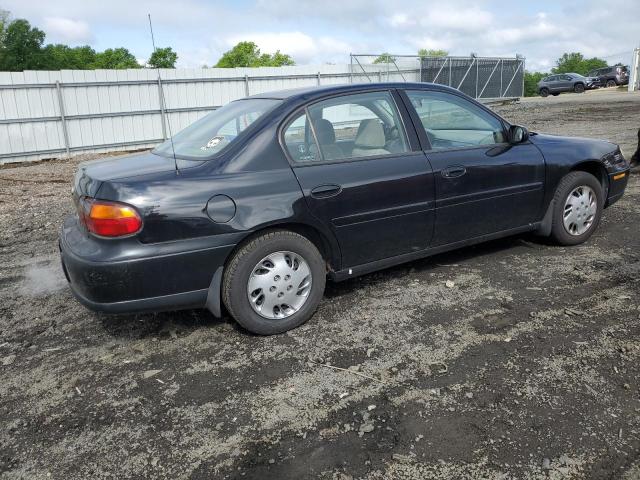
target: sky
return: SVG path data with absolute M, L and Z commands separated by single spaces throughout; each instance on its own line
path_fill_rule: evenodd
M 579 51 L 588 57 L 597 56 L 613 64 L 619 61 L 629 64 L 633 47 L 640 46 L 640 0 L 621 0 L 617 2 L 598 0 L 563 1 L 481 1 L 451 0 L 436 2 L 425 0 L 151 0 L 1 0 L 0 8 L 10 11 L 15 18 L 25 18 L 46 32 L 46 43 L 65 43 L 73 46 L 87 44 L 98 50 L 124 46 L 142 61 L 148 58 L 152 50 L 146 14 L 151 13 L 157 46 L 171 46 L 178 54 L 178 67 L 197 67 L 215 64 L 223 52 L 242 40 L 255 41 L 264 53 L 282 52 L 291 55 L 298 64 L 349 63 L 349 53 L 373 53 L 416 54 L 419 48 L 446 49 L 451 55 L 506 56 L 524 55 L 528 70 L 548 71 L 563 52 Z

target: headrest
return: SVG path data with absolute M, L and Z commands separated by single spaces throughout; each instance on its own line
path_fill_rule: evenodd
M 386 143 L 383 127 L 379 119 L 366 119 L 361 121 L 355 138 L 354 147 L 363 148 L 383 148 Z
M 333 126 L 331 122 L 325 119 L 320 118 L 315 121 L 314 125 L 318 141 L 320 145 L 324 145 L 331 144 L 335 142 L 335 134 Z

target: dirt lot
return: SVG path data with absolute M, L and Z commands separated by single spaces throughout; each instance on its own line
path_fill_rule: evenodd
M 4 478 L 222 478 L 293 479 L 556 478 L 640 478 L 640 178 L 633 175 L 624 198 L 605 213 L 599 229 L 587 244 L 572 248 L 553 247 L 532 237 L 514 237 L 420 261 L 327 287 L 326 297 L 314 318 L 300 329 L 272 338 L 250 336 L 227 319 L 220 321 L 203 311 L 115 317 L 93 314 L 74 301 L 59 268 L 56 237 L 62 218 L 73 211 L 68 194 L 77 159 L 0 168 L 0 475 Z M 604 138 L 619 142 L 628 158 L 635 147 L 635 132 L 640 125 L 640 95 L 598 92 L 533 100 L 497 109 L 507 118 L 537 131 Z

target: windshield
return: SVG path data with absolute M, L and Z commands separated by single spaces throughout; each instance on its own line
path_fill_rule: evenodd
M 242 135 L 243 131 L 265 113 L 279 104 L 282 100 L 266 99 L 251 99 L 232 102 L 208 114 L 173 136 L 173 148 L 171 140 L 167 140 L 154 149 L 153 153 L 172 158 L 174 148 L 176 157 L 197 160 L 202 160 L 218 153 Z

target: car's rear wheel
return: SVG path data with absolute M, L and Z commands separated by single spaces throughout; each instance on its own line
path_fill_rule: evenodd
M 223 278 L 222 291 L 223 302 L 231 315 L 241 326 L 254 333 L 264 335 L 281 333 L 302 325 L 313 315 L 323 295 L 326 281 L 326 269 L 324 260 L 315 245 L 302 235 L 286 230 L 274 230 L 261 235 L 251 240 L 240 248 L 232 257 L 226 266 Z
M 582 93 L 585 91 L 585 87 L 584 84 L 580 83 L 576 83 L 574 87 L 574 92 L 577 93 Z
M 539 93 L 541 97 L 547 97 L 549 94 L 549 90 L 547 88 L 544 88 L 540 89 Z
M 611 79 L 607 81 L 606 84 L 607 87 L 615 87 L 617 85 L 615 81 L 616 80 Z
M 563 178 L 558 186 L 554 196 L 554 209 L 551 236 L 558 243 L 564 245 L 576 245 L 584 242 L 590 237 L 597 227 L 601 217 L 604 201 L 602 187 L 597 178 L 587 172 L 577 171 L 570 173 Z

